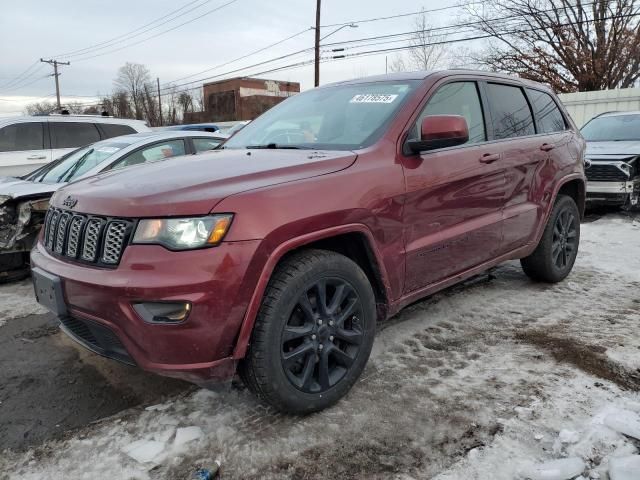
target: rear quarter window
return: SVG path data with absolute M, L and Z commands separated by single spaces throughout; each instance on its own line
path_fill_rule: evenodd
M 123 135 L 127 135 L 137 133 L 135 129 L 128 125 L 117 124 L 105 123 L 99 123 L 100 127 L 103 132 L 103 138 L 110 138 Z
M 530 99 L 535 112 L 538 126 L 538 133 L 551 133 L 565 130 L 567 125 L 561 112 L 553 98 L 549 94 L 537 90 L 527 89 L 527 93 Z

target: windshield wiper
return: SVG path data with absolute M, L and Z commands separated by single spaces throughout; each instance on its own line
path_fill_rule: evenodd
M 75 164 L 72 165 L 59 176 L 56 183 L 60 183 L 64 178 L 68 182 L 78 170 L 85 162 L 89 155 L 95 150 L 89 149 L 84 155 L 77 160 Z
M 266 144 L 258 145 L 251 145 L 244 147 L 247 149 L 309 149 L 309 147 L 300 146 L 296 145 L 281 144 L 271 143 Z

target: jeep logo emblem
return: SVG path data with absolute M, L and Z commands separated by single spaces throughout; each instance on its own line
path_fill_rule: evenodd
M 76 205 L 78 201 L 76 198 L 69 196 L 63 201 L 63 206 L 70 208 L 72 208 Z

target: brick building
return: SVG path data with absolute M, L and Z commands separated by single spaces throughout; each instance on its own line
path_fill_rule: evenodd
M 203 90 L 205 105 L 205 111 L 185 115 L 185 123 L 220 121 L 251 120 L 288 97 L 300 92 L 300 84 L 296 82 L 286 82 L 245 77 L 241 77 L 203 84 Z

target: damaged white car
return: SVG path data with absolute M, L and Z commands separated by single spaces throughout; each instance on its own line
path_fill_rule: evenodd
M 165 159 L 176 156 L 192 154 L 216 148 L 224 140 L 218 135 L 197 131 L 155 131 L 122 136 L 101 141 L 78 149 L 46 165 L 23 177 L 0 177 L 0 283 L 17 280 L 29 275 L 28 259 L 30 250 L 40 230 L 52 194 L 67 183 L 111 170 Z
M 595 117 L 582 128 L 581 132 L 587 142 L 587 148 L 585 158 L 585 173 L 587 177 L 587 203 L 592 204 L 605 204 L 621 206 L 628 209 L 640 207 L 640 112 L 608 112 Z

